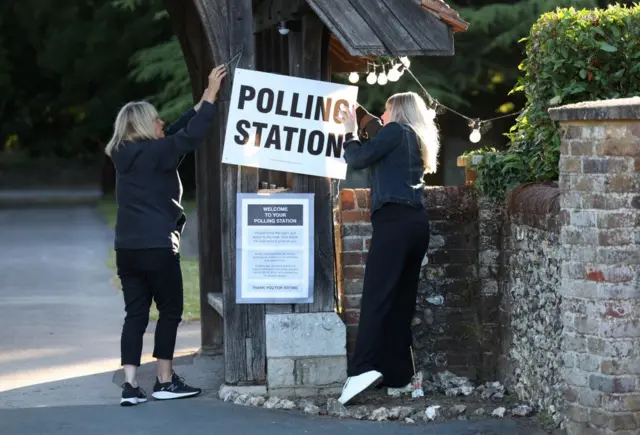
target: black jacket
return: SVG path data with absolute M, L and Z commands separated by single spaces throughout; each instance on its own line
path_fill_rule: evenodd
M 186 219 L 181 202 L 183 190 L 177 168 L 183 156 L 187 153 L 195 150 L 204 139 L 211 125 L 215 109 L 213 104 L 204 101 L 197 112 L 192 109 L 183 115 L 167 129 L 166 138 L 138 142 L 124 141 L 111 155 L 116 171 L 116 197 L 118 205 L 115 235 L 115 249 L 132 249 L 169 248 L 177 252 L 179 248 L 180 238 Z
M 355 169 L 362 169 L 369 168 L 370 172 L 371 200 L 371 215 L 386 203 L 396 203 L 408 205 L 418 209 L 423 209 L 424 184 L 423 179 L 425 168 L 418 140 L 415 133 L 410 127 L 396 123 L 392 123 L 382 126 L 379 120 L 368 115 L 362 116 L 359 113 L 361 134 L 370 138 L 362 143 L 358 138 L 348 137 L 344 145 L 345 152 L 344 157 L 348 165 Z

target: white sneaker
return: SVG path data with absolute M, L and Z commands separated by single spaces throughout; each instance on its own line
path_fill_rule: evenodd
M 382 379 L 382 374 L 377 371 L 369 371 L 359 375 L 348 378 L 343 388 L 340 398 L 338 399 L 340 403 L 344 405 L 356 396 L 364 391 Z
M 406 386 L 398 388 L 387 388 L 387 394 L 390 396 L 394 397 L 398 397 L 404 394 L 408 394 L 412 393 L 412 384 L 410 383 L 406 385 Z

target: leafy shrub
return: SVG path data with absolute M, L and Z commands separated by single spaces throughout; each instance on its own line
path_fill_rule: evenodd
M 500 153 L 488 153 L 478 167 L 477 187 L 484 193 L 495 198 L 503 198 L 507 190 L 520 184 L 533 181 L 553 181 L 558 179 L 560 140 L 557 124 L 549 118 L 548 111 L 550 107 L 586 101 L 620 98 L 640 95 L 640 4 L 630 7 L 615 5 L 606 9 L 580 10 L 566 8 L 543 14 L 532 28 L 530 35 L 526 40 L 526 58 L 519 67 L 525 73 L 512 92 L 524 91 L 527 98 L 525 109 L 508 135 L 511 142 L 507 151 Z

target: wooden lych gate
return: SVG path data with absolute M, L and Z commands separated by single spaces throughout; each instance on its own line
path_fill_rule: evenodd
M 264 385 L 266 380 L 265 314 L 274 312 L 307 313 L 334 311 L 337 279 L 333 228 L 331 179 L 220 164 L 229 104 L 231 82 L 228 78 L 221 91 L 213 129 L 196 155 L 196 166 L 202 320 L 202 347 L 205 352 L 225 354 L 225 383 L 231 385 Z M 454 54 L 453 33 L 457 26 L 443 2 L 430 0 L 434 10 L 430 11 L 418 0 L 164 0 L 180 42 L 191 78 L 194 97 L 199 98 L 207 82 L 207 75 L 213 66 L 228 61 L 237 53 L 243 51 L 238 67 L 326 81 L 334 74 L 367 71 L 367 62 L 378 56 L 450 56 Z M 314 304 L 265 306 L 236 304 L 236 193 L 241 192 L 257 192 L 262 182 L 288 188 L 296 192 L 314 192 L 315 198 L 315 275 Z M 290 32 L 284 37 L 278 29 L 284 24 Z

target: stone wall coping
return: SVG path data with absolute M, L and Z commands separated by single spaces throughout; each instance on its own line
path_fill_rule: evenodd
M 472 167 L 476 166 L 480 164 L 484 158 L 484 155 L 480 154 L 474 155 L 464 155 L 457 157 L 457 167 Z
M 640 97 L 630 97 L 632 98 L 615 99 L 584 102 L 557 107 L 549 109 L 550 117 L 555 121 L 569 121 L 614 120 L 640 120 Z

